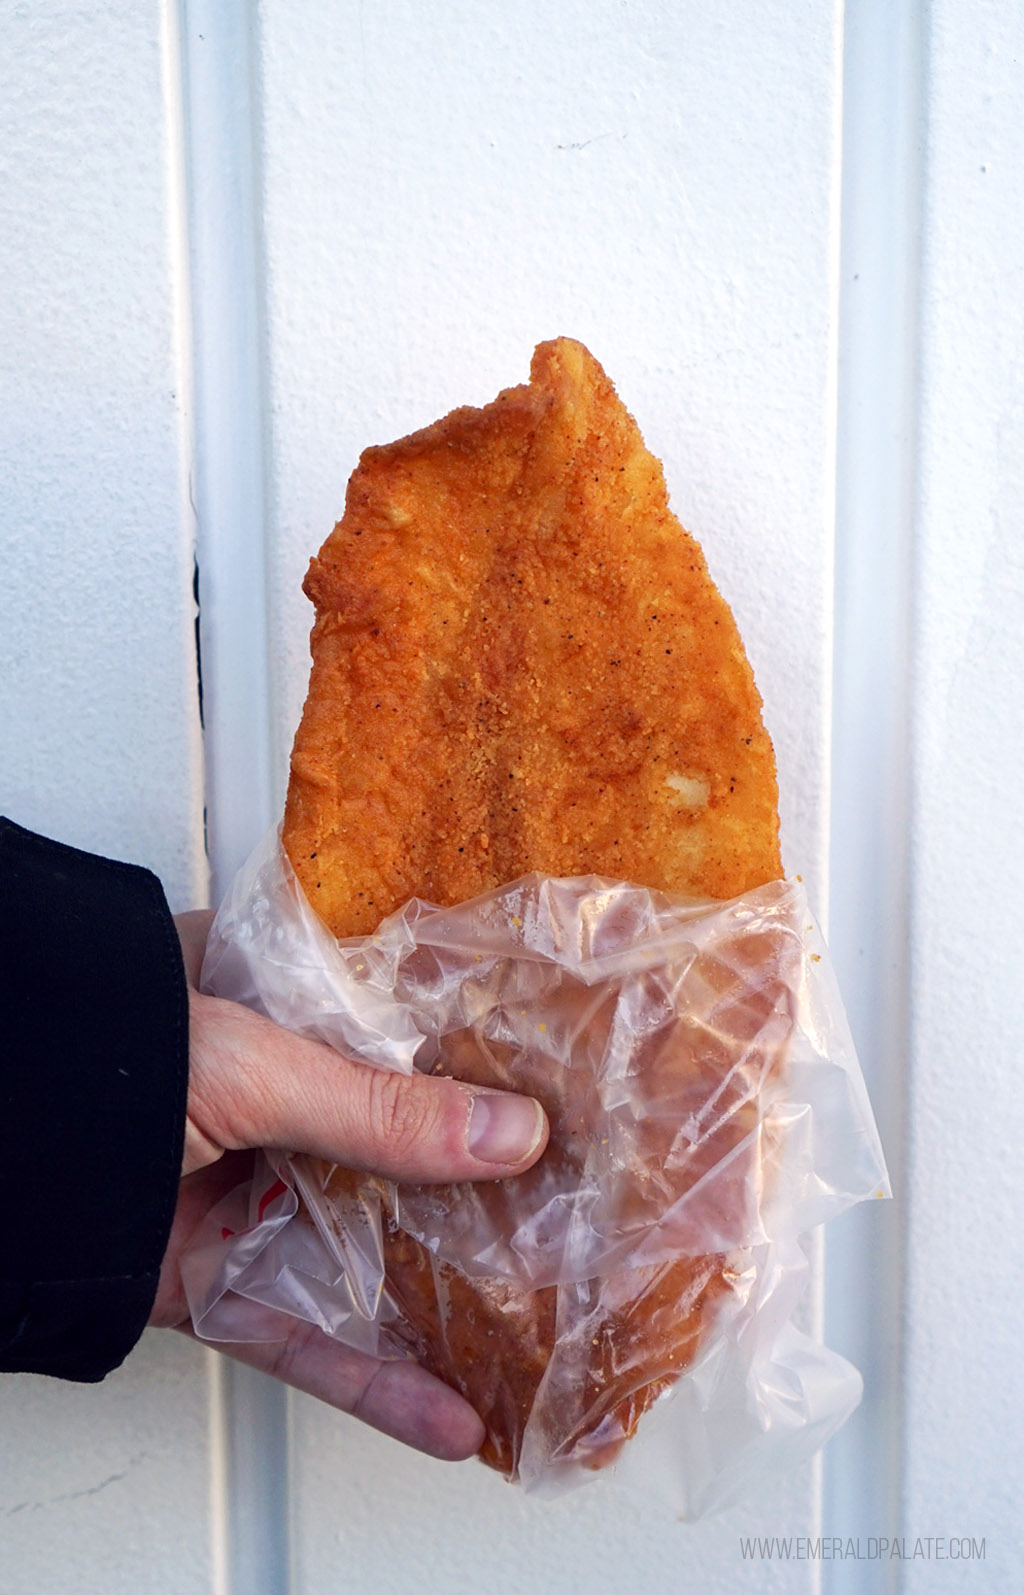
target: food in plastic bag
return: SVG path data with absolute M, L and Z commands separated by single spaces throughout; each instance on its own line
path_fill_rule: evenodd
M 856 1372 L 791 1327 L 806 1267 L 797 1236 L 860 1198 L 887 1192 L 884 1162 L 826 957 L 798 882 L 774 882 L 729 903 L 692 904 L 620 882 L 532 876 L 448 910 L 414 901 L 367 937 L 336 941 L 310 909 L 275 837 L 238 878 L 212 929 L 202 983 L 377 1066 L 416 1067 L 539 1094 L 552 1120 L 550 1147 L 535 1167 L 516 1179 L 449 1186 L 403 1186 L 278 1155 L 253 1190 L 214 1216 L 183 1268 L 195 1326 L 209 1338 L 232 1339 L 235 1295 L 308 1319 L 346 1342 L 382 1355 L 412 1352 L 477 1406 L 488 1428 L 484 1459 L 535 1488 L 575 1482 L 614 1458 L 645 1412 L 677 1386 L 676 1507 L 692 1515 L 731 1497 L 755 1457 L 804 1455 L 841 1421 L 860 1396 Z
M 777 912 L 704 915 L 670 960 L 647 966 L 651 922 L 669 915 L 650 893 L 599 884 L 529 880 L 506 889 L 490 904 L 476 900 L 461 917 L 464 925 L 492 914 L 515 930 L 519 919 L 550 952 L 544 961 L 456 952 L 430 944 L 402 961 L 395 985 L 430 1038 L 417 1055 L 423 1066 L 480 1085 L 527 1092 L 543 1102 L 552 1129 L 549 1146 L 537 1165 L 511 1180 L 396 1192 L 382 1240 L 387 1287 L 401 1313 L 399 1336 L 425 1365 L 462 1391 L 486 1421 L 484 1460 L 516 1476 L 524 1444 L 533 1442 L 533 1466 L 573 1460 L 595 1467 L 610 1459 L 666 1384 L 691 1363 L 728 1287 L 732 1250 L 758 1234 L 757 1194 L 771 1177 L 771 1139 L 760 1121 L 789 1039 L 800 947 Z M 333 1176 L 324 1187 L 330 1201 L 345 1176 Z M 473 946 L 480 929 L 476 925 L 460 945 Z

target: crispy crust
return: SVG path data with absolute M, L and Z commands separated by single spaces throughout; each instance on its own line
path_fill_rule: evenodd
M 307 895 L 336 936 L 365 933 L 413 894 L 448 905 L 533 870 L 561 876 L 595 873 L 696 896 L 727 898 L 780 875 L 775 765 L 753 678 L 730 612 L 710 580 L 702 553 L 668 509 L 663 473 L 599 365 L 581 345 L 562 338 L 537 349 L 528 385 L 507 390 L 483 410 L 462 409 L 407 439 L 365 452 L 349 484 L 345 514 L 311 565 L 304 588 L 316 606 L 310 691 L 293 751 L 284 843 Z

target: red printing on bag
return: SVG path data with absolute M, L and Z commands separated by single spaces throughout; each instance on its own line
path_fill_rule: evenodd
M 264 1193 L 260 1199 L 258 1206 L 258 1222 L 262 1222 L 266 1210 L 270 1203 L 287 1190 L 287 1186 L 283 1180 L 279 1178 Z

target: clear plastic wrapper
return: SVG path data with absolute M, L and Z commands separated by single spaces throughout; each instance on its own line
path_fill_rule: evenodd
M 345 1343 L 382 1356 L 413 1354 L 475 1404 L 489 1432 L 483 1458 L 532 1489 L 579 1483 L 614 1460 L 627 1478 L 654 1466 L 675 1510 L 691 1518 L 736 1498 L 752 1475 L 804 1459 L 845 1419 L 861 1395 L 857 1371 L 793 1326 L 808 1267 L 798 1237 L 860 1199 L 889 1194 L 884 1159 L 825 949 L 798 881 L 774 882 L 729 903 L 689 903 L 622 882 L 530 876 L 450 909 L 414 900 L 368 937 L 336 942 L 310 908 L 274 835 L 242 869 L 216 918 L 203 967 L 203 986 L 377 1067 L 433 1072 L 537 1095 L 551 1120 L 551 1144 L 536 1166 L 514 1180 L 409 1187 L 277 1153 L 262 1159 L 250 1186 L 232 1194 L 198 1235 L 182 1268 L 196 1331 L 208 1339 L 281 1338 L 282 1313 L 310 1321 Z

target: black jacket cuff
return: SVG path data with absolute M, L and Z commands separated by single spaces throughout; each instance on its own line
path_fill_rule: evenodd
M 122 1361 L 146 1327 L 175 1210 L 180 1175 L 188 1083 L 188 999 L 179 943 L 160 883 L 147 869 L 103 859 L 45 839 L 0 818 L 0 1370 L 46 1373 L 77 1380 L 97 1381 Z

